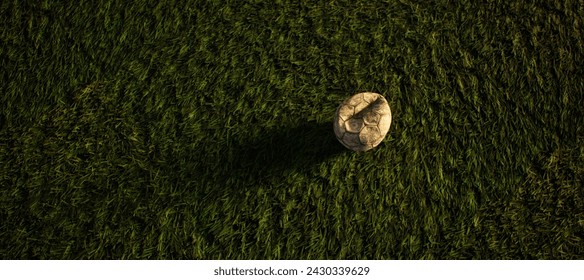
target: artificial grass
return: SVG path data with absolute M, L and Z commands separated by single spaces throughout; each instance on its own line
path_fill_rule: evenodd
M 0 256 L 4 259 L 582 259 L 584 255 L 584 129 L 583 35 L 584 7 L 583 1 L 311 1 L 176 1 L 77 1 L 67 6 L 57 1 L 14 1 L 0 3 Z M 380 92 L 390 103 L 394 120 L 386 139 L 377 149 L 361 154 L 347 151 L 334 138 L 331 121 L 337 105 L 349 95 L 362 91 Z

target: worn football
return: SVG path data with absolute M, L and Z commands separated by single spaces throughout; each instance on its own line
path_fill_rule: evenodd
M 379 145 L 385 137 L 389 130 L 392 120 L 391 111 L 388 103 L 382 95 L 375 93 L 366 92 L 356 94 L 347 99 L 338 107 L 334 120 L 334 131 L 337 138 L 344 146 L 352 150 L 361 152 L 369 150 Z

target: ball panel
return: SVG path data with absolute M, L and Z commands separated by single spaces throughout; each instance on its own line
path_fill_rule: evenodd
M 362 145 L 359 138 L 359 134 L 351 133 L 345 133 L 342 138 L 342 143 L 346 146 L 352 149 L 357 147 L 362 146 Z
M 366 102 L 362 101 L 359 104 L 355 105 L 355 111 L 354 109 L 355 115 L 357 115 L 365 111 L 370 111 L 368 107 L 370 106 L 370 104 Z
M 371 124 L 377 125 L 379 121 L 380 118 L 379 114 L 378 114 L 372 110 L 369 111 L 367 111 L 363 116 L 364 123 L 368 125 Z
M 382 115 L 389 114 L 390 112 L 389 106 L 387 102 L 384 98 L 380 98 L 371 104 L 371 110 L 375 111 L 376 112 L 380 115 Z
M 364 101 L 370 104 L 372 103 L 379 98 L 380 95 L 375 93 L 367 92 L 365 93 L 363 93 L 363 97 Z
M 338 116 L 345 121 L 351 118 L 354 114 L 354 106 L 344 104 L 340 106 L 338 110 Z
M 386 135 L 389 130 L 391 123 L 391 115 L 387 114 L 386 115 L 382 115 L 379 121 L 378 126 L 379 129 L 384 136 Z
M 363 98 L 362 94 L 358 94 L 354 95 L 344 102 L 347 104 L 353 106 L 355 106 L 363 102 Z
M 334 127 L 334 131 L 337 137 L 338 138 L 340 139 L 345 132 L 345 123 L 341 118 L 337 117 L 336 116 L 335 121 L 333 127 Z
M 372 145 L 374 143 L 382 136 L 380 131 L 378 127 L 376 126 L 365 126 L 361 132 L 360 131 L 359 136 L 361 143 L 368 145 Z
M 364 123 L 362 119 L 358 118 L 351 118 L 345 122 L 345 127 L 348 132 L 355 133 L 359 133 L 362 129 L 364 127 Z

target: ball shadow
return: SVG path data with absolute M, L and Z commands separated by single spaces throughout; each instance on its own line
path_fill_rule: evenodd
M 247 141 L 238 142 L 233 141 L 213 155 L 205 154 L 206 160 L 202 160 L 197 171 L 199 179 L 204 176 L 207 196 L 212 193 L 217 194 L 235 190 L 239 191 L 243 189 L 249 190 L 253 186 L 264 184 L 265 180 L 272 180 L 276 177 L 283 177 L 290 172 L 308 170 L 316 165 L 325 161 L 329 158 L 347 151 L 338 141 L 334 134 L 331 123 L 309 122 L 296 127 L 273 129 L 262 132 L 260 137 Z

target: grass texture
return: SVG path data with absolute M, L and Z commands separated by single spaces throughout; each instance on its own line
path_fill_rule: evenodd
M 584 2 L 580 0 L 550 1 L 446 1 L 387 0 L 383 1 L 243 1 L 174 1 L 80 0 L 68 5 L 55 1 L 8 1 L 0 3 L 0 257 L 4 259 L 584 259 L 584 70 Z M 366 153 L 354 153 L 342 147 L 333 136 L 332 121 L 337 105 L 350 95 L 363 91 L 381 92 L 389 102 L 394 116 L 389 135 L 379 147 Z

